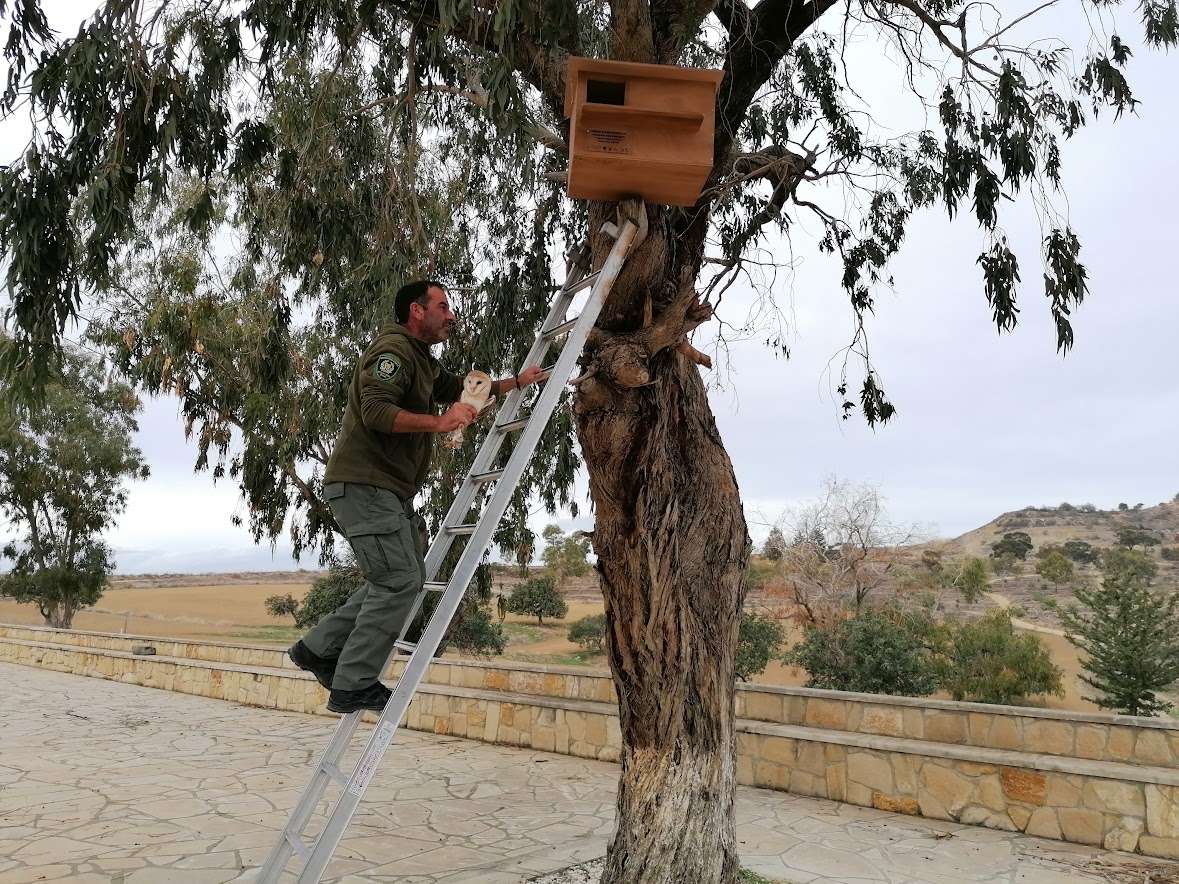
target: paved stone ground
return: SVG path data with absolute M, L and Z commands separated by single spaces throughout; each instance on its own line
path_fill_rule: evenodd
M 214 884 L 250 880 L 266 855 L 334 726 L 330 719 L 244 707 L 215 700 L 0 663 L 0 884 L 53 881 L 81 884 Z M 384 760 L 325 879 L 340 884 L 510 884 L 530 879 L 590 881 L 584 864 L 603 855 L 612 826 L 615 765 L 403 731 Z M 1125 870 L 1144 861 L 1137 857 L 743 787 L 739 793 L 739 830 L 743 865 L 768 877 L 795 882 L 884 882 L 888 884 L 951 884 L 955 882 L 1020 882 L 1056 884 L 1110 880 L 1099 870 L 1115 863 Z

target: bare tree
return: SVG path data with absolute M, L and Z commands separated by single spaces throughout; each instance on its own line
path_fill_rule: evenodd
M 771 593 L 783 594 L 794 609 L 794 616 L 802 622 L 817 625 L 829 624 L 850 607 L 859 612 L 868 596 L 893 575 L 905 554 L 904 547 L 922 539 L 922 532 L 917 524 L 898 524 L 891 521 L 885 509 L 885 499 L 876 487 L 867 483 L 857 485 L 834 476 L 827 476 L 821 496 L 785 514 L 779 525 L 784 535 L 792 538 L 779 562 L 780 570 L 777 580 L 771 581 Z

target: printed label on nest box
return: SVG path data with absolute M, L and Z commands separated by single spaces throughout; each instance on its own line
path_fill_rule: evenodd
M 623 130 L 588 129 L 587 131 L 590 137 L 585 147 L 590 150 L 609 153 L 630 154 L 629 133 Z

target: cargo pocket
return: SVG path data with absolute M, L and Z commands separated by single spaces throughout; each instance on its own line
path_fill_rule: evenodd
M 404 560 L 404 541 L 401 535 L 404 520 L 381 519 L 361 522 L 347 528 L 346 534 L 357 560 L 358 566 L 368 581 L 377 584 L 386 584 L 406 570 Z

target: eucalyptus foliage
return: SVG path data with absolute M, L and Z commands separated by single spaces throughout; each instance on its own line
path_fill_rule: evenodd
M 1176 0 L 1148 0 L 1127 33 L 1116 0 L 1080 2 L 1101 37 L 1076 55 L 1060 41 L 1019 42 L 1019 27 L 1056 3 L 999 10 L 954 0 L 764 1 L 752 8 L 737 0 L 690 6 L 655 3 L 636 19 L 631 0 L 605 5 L 519 0 L 339 4 L 321 0 L 106 2 L 69 38 L 54 34 L 39 0 L 4 0 L 9 71 L 0 111 L 30 115 L 36 128 L 25 152 L 0 173 L 0 231 L 16 346 L 4 352 L 0 370 L 26 393 L 45 383 L 68 321 L 84 313 L 117 363 L 143 390 L 177 395 L 200 452 L 197 466 L 240 484 L 254 537 L 275 539 L 289 515 L 295 552 L 319 545 L 326 560 L 334 528 L 317 490 L 352 357 L 388 312 L 390 292 L 412 275 L 437 274 L 454 287 L 469 323 L 444 356 L 455 369 L 514 370 L 552 290 L 554 253 L 580 237 L 583 213 L 563 199 L 561 179 L 567 161 L 561 107 L 564 56 L 581 54 L 722 68 L 715 167 L 697 209 L 666 212 L 673 231 L 707 223 L 711 268 L 700 281 L 714 306 L 733 279 L 765 260 L 765 237 L 811 215 L 822 227 L 820 249 L 838 255 L 856 329 L 848 351 L 863 357 L 858 396 L 844 372 L 845 412 L 859 406 L 870 422 L 887 420 L 895 411 L 869 361 L 863 324 L 914 211 L 933 205 L 974 214 L 988 241 L 978 260 L 983 291 L 1000 331 L 1014 328 L 1023 266 L 1003 233 L 1002 215 L 1010 198 L 1027 193 L 1043 211 L 1042 284 L 1062 351 L 1074 343 L 1069 314 L 1087 293 L 1079 238 L 1051 205 L 1062 174 L 1061 144 L 1103 108 L 1118 117 L 1137 106 L 1125 73 L 1135 43 L 1168 49 L 1177 39 Z M 901 62 L 896 73 L 902 88 L 931 95 L 929 128 L 883 139 L 857 106 L 854 78 L 843 61 L 849 39 L 868 36 Z M 562 412 L 513 508 L 519 527 L 528 493 L 564 504 L 577 463 Z M 503 545 L 526 554 L 534 541 L 518 528 L 499 535 Z M 441 467 L 444 479 L 461 474 L 470 452 Z

